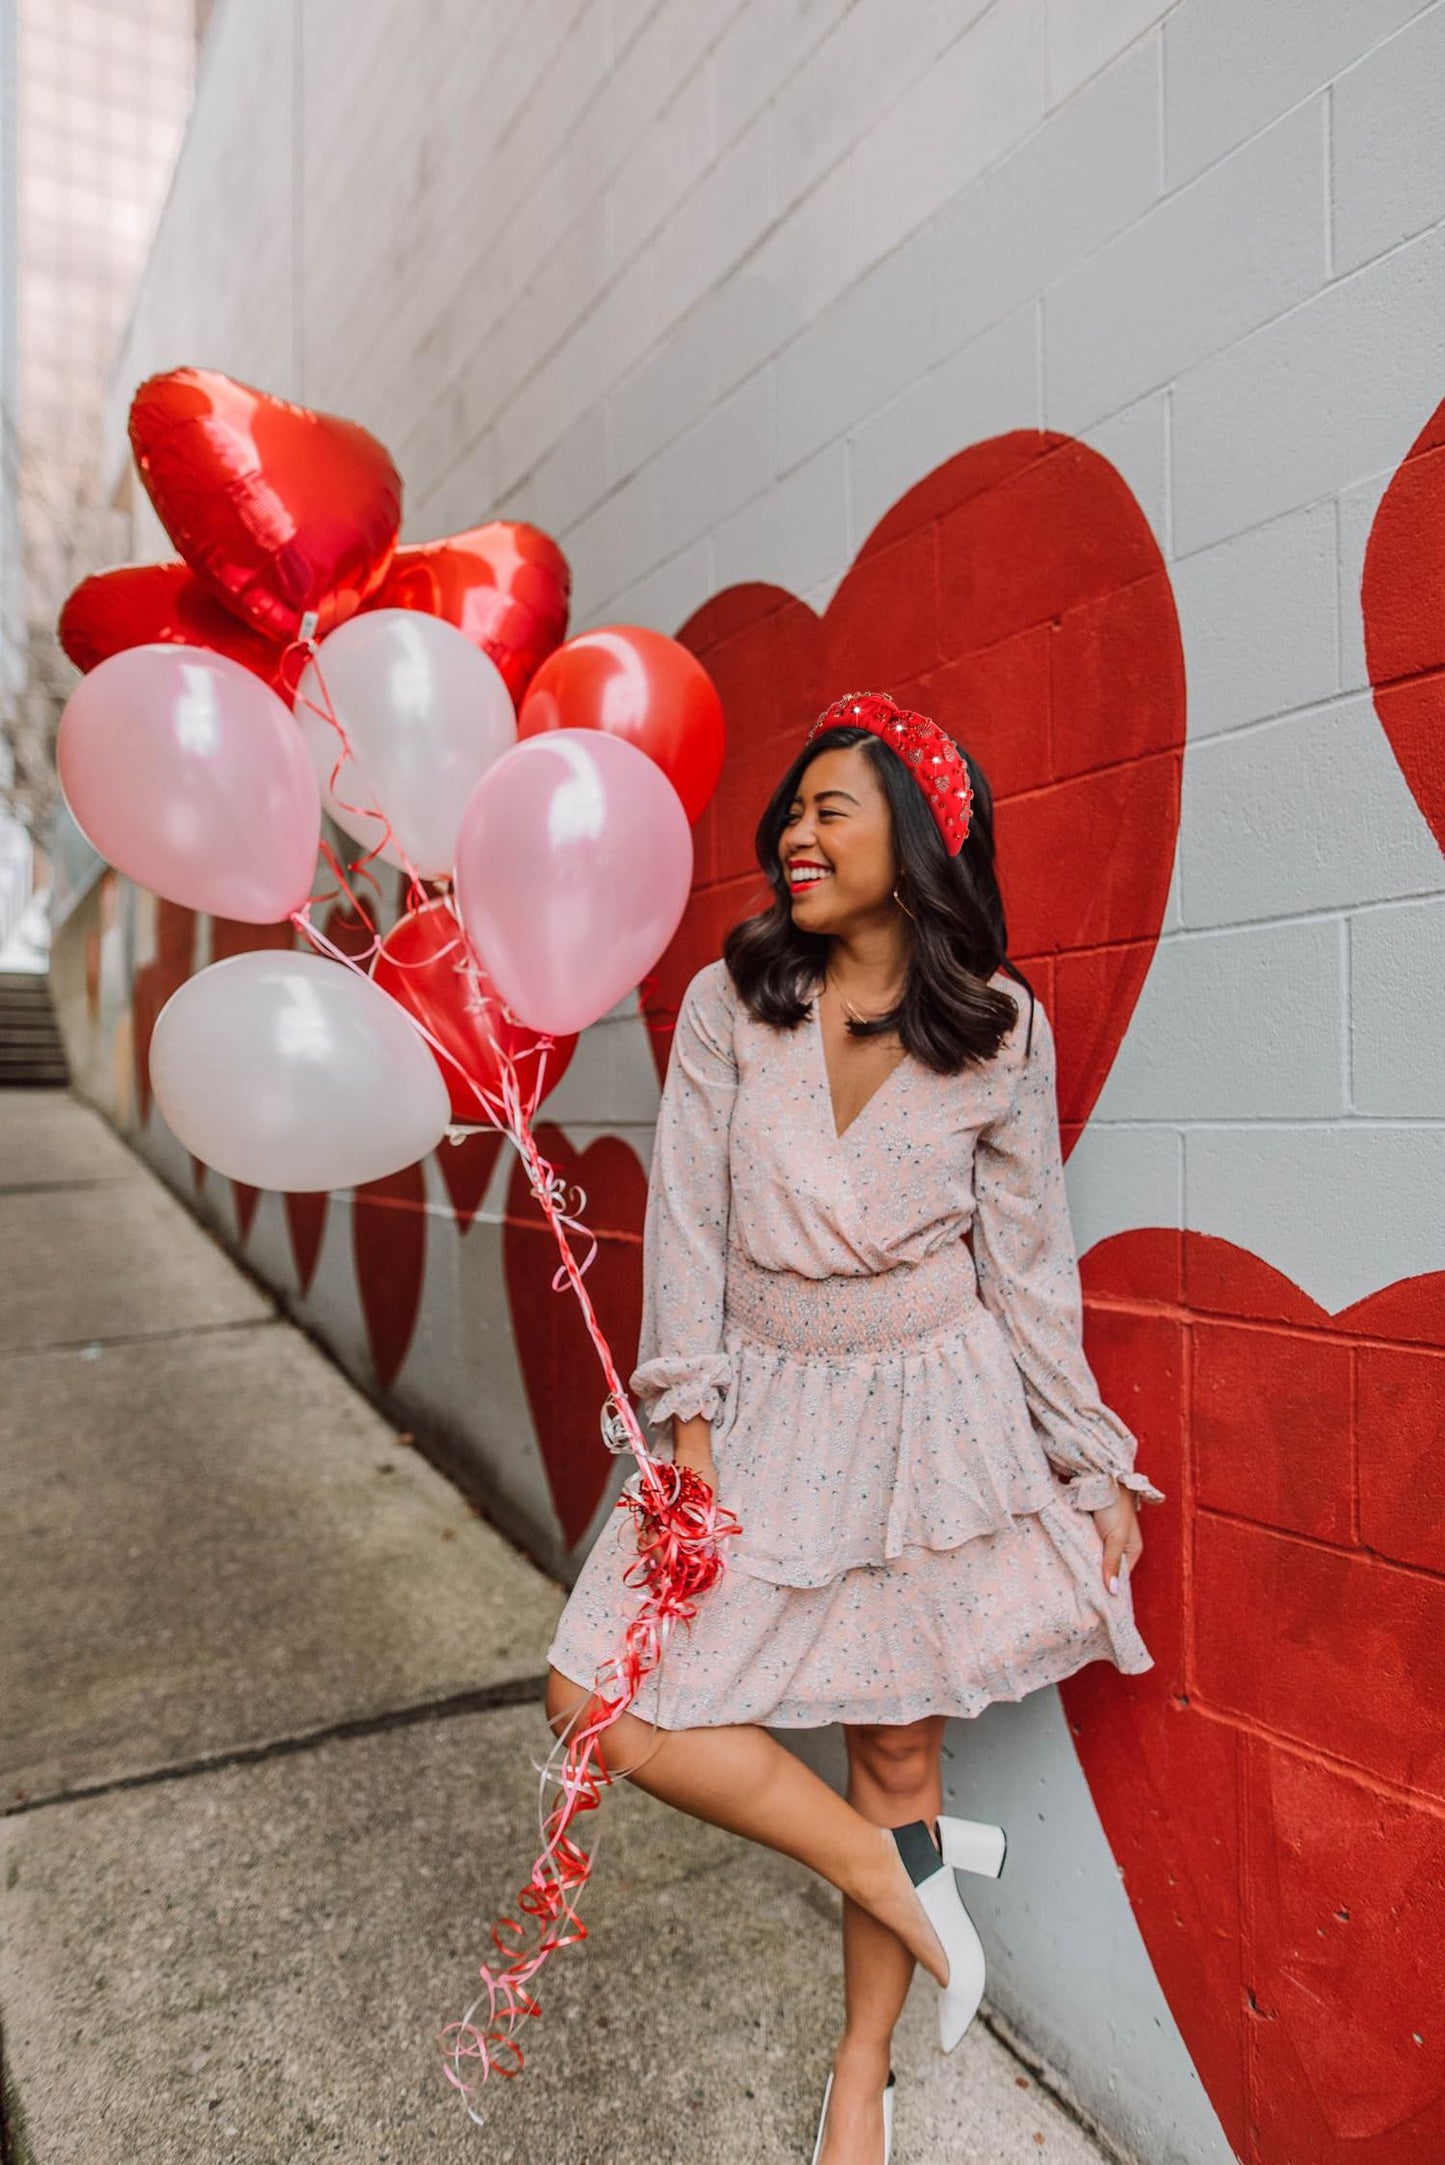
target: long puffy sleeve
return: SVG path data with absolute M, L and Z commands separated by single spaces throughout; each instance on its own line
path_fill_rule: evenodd
M 669 1429 L 673 1418 L 703 1415 L 716 1422 L 732 1379 L 732 1362 L 723 1348 L 723 1312 L 730 1209 L 729 1137 L 737 1080 L 732 1028 L 737 998 L 724 963 L 708 965 L 690 981 L 680 1007 L 655 1130 L 643 1240 L 644 1290 L 638 1361 L 629 1384 L 653 1426 Z
M 1137 1440 L 1115 1413 L 1103 1404 L 1082 1346 L 1082 1294 L 1076 1252 L 1068 1210 L 1058 1124 L 1054 1040 L 1047 1016 L 1040 1002 L 1035 1006 L 1032 1053 L 1023 1058 L 1008 1107 L 978 1137 L 975 1161 L 974 1256 L 981 1298 L 1001 1324 L 1020 1372 L 1030 1413 L 1052 1466 L 1069 1478 L 1065 1493 L 1075 1508 L 1090 1513 L 1117 1501 L 1116 1482 L 1152 1502 L 1167 1500 L 1145 1475 L 1133 1471 Z

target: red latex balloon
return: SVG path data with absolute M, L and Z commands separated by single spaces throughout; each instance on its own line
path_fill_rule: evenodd
M 58 634 L 65 653 L 85 673 L 114 654 L 142 644 L 162 643 L 198 646 L 221 652 L 247 667 L 287 697 L 280 670 L 283 648 L 250 628 L 213 597 L 183 562 L 120 566 L 85 579 L 69 595 L 59 617 Z
M 493 1037 L 516 1062 L 524 1094 L 530 1090 L 537 1070 L 532 1054 L 539 1041 L 537 1033 L 521 1025 L 508 1025 L 493 1008 L 485 1015 L 467 1009 L 473 983 L 457 966 L 470 961 L 483 994 L 493 992 L 489 977 L 468 944 L 465 933 L 445 901 L 436 900 L 401 918 L 386 936 L 371 968 L 374 981 L 416 1017 L 482 1086 L 496 1090 L 499 1080 Z M 472 1123 L 489 1120 L 488 1110 L 449 1061 L 437 1059 L 450 1092 L 454 1120 Z M 577 1043 L 576 1035 L 556 1038 L 545 1056 L 544 1096 L 550 1093 L 569 1065 Z
M 296 638 L 304 614 L 315 611 L 319 638 L 352 615 L 374 591 L 392 559 L 401 516 L 402 481 L 383 445 L 357 424 L 285 402 L 212 370 L 184 368 L 146 380 L 136 393 L 130 409 L 129 436 L 141 477 L 159 517 L 187 564 L 223 602 L 267 636 L 282 643 Z
M 713 794 L 721 772 L 724 748 L 724 719 L 721 701 L 710 677 L 696 658 L 676 641 L 648 628 L 619 625 L 598 628 L 568 640 L 545 662 L 533 680 L 518 717 L 519 739 L 562 728 L 592 728 L 630 741 L 655 761 L 675 787 L 691 822 L 695 822 Z
M 495 661 L 517 706 L 539 667 L 565 637 L 570 598 L 570 570 L 563 552 L 547 534 L 523 522 L 495 521 L 439 541 L 398 549 L 389 571 L 367 606 L 416 608 L 451 622 Z

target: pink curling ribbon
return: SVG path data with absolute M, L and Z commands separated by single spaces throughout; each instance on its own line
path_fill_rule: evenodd
M 648 1449 L 583 1279 L 599 1246 L 583 1219 L 586 1193 L 563 1178 L 538 1149 L 530 1118 L 543 1097 L 549 1037 L 525 1057 L 536 1062 L 525 1089 L 516 1062 L 493 1032 L 499 1087 L 485 1087 L 414 1015 L 409 1018 L 435 1053 L 465 1076 L 494 1123 L 516 1147 L 560 1253 L 553 1290 L 572 1288 L 602 1370 L 607 1392 L 601 1417 L 602 1441 L 614 1453 L 630 1450 L 637 1464 L 616 1503 L 636 1520 L 637 1555 L 623 1576 L 637 1603 L 617 1651 L 600 1666 L 588 1698 L 539 1771 L 540 1851 L 515 1902 L 521 1916 L 500 1918 L 490 1935 L 503 1963 L 478 1966 L 482 1990 L 459 2021 L 443 2026 L 444 2075 L 459 2090 L 471 2120 L 483 2124 L 473 2101 L 477 2087 L 493 2074 L 517 2076 L 525 2063 L 517 2032 L 522 2020 L 542 2012 L 532 1984 L 554 1952 L 588 1937 L 575 1903 L 592 1874 L 592 1858 L 571 1832 L 579 1817 L 597 1808 L 613 1777 L 602 1756 L 602 1739 L 635 1701 L 645 1679 L 661 1667 L 676 1627 L 693 1623 L 697 1604 L 725 1570 L 724 1544 L 743 1528 L 696 1471 L 656 1458 Z M 465 931 L 458 919 L 455 967 L 467 978 L 467 1006 L 473 1013 L 517 1020 L 496 994 L 484 993 Z M 331 703 L 317 655 L 313 620 L 306 620 L 296 645 L 310 656 L 324 706 L 306 701 L 336 731 L 341 747 L 331 778 L 332 790 L 351 746 Z M 293 913 L 293 924 L 319 951 L 364 975 L 361 966 L 313 923 L 311 905 L 331 898 L 317 894 Z M 383 838 L 349 867 L 376 883 L 368 864 L 395 835 L 381 808 L 342 805 L 383 822 Z M 328 846 L 322 847 L 360 919 L 373 936 L 366 959 L 378 950 L 382 938 Z M 429 899 L 416 867 L 407 859 L 409 910 Z M 470 1129 L 449 1128 L 448 1140 L 459 1141 Z M 545 1799 L 552 1788 L 560 1793 L 549 1811 Z M 571 1235 L 586 1247 L 579 1262 Z

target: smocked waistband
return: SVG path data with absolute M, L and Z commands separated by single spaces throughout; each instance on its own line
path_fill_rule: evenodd
M 724 1325 L 758 1341 L 793 1352 L 847 1359 L 889 1349 L 903 1349 L 954 1324 L 979 1300 L 972 1257 L 963 1239 L 950 1239 L 922 1260 L 873 1273 L 812 1278 L 796 1272 L 764 1270 L 738 1248 L 728 1250 Z

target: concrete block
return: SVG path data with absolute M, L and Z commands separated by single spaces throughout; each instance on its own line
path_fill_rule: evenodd
M 841 577 L 849 561 L 847 446 L 839 440 L 824 447 L 717 527 L 712 537 L 714 581 L 717 589 L 744 582 L 770 581 L 796 594 Z
M 1369 683 L 1361 598 L 1364 561 L 1370 533 L 1392 474 L 1384 471 L 1342 491 L 1336 500 L 1338 608 L 1341 689 L 1360 690 Z
M 1165 26 L 1165 152 L 1167 185 L 1181 185 L 1328 82 L 1419 12 L 1420 0 L 1303 0 L 1276 0 L 1262 9 L 1256 0 L 1185 0 L 1170 11 Z
M 935 227 L 939 351 L 949 352 L 1023 304 L 1142 214 L 1158 195 L 1159 76 L 1157 51 L 1152 43 L 1129 54 L 939 212 Z
M 605 414 L 600 402 L 563 432 L 532 474 L 534 518 L 547 532 L 558 533 L 571 526 L 606 495 L 609 484 Z
M 717 325 L 728 288 L 721 294 L 710 295 L 691 310 L 651 353 L 613 387 L 608 396 L 609 461 L 613 480 L 625 478 L 709 411 L 718 394 Z
M 632 367 L 655 341 L 661 328 L 657 258 L 651 245 L 607 287 L 598 303 L 555 352 L 532 371 L 497 419 L 497 486 L 503 490 L 522 477 L 554 444 L 560 431 L 595 403 L 599 388 Z
M 1081 7 L 1076 0 L 1047 0 L 1046 22 L 1047 96 L 1051 108 L 1070 98 L 1078 88 L 1109 65 L 1128 46 L 1137 42 L 1166 14 L 1173 0 L 1093 0 Z
M 1169 425 L 1169 394 L 1165 390 L 1126 407 L 1084 432 L 1081 440 L 1110 461 L 1126 481 L 1152 527 L 1161 551 L 1167 556 L 1170 548 Z M 1049 425 L 1046 409 L 1043 425 Z
M 970 444 L 1006 430 L 1039 426 L 1038 311 L 1031 305 L 959 351 L 914 383 L 887 407 L 854 430 L 850 436 L 852 537 L 855 549 L 897 498 L 945 459 Z
M 1398 465 L 1441 396 L 1439 353 L 1445 348 L 1445 231 L 1423 235 L 1183 376 L 1173 390 L 1175 547 L 1185 554 Z
M 51 1794 L 542 1671 L 545 1641 L 561 1602 L 558 1589 L 471 1512 L 454 1489 L 414 1451 L 396 1448 L 393 1429 L 296 1331 L 277 1324 L 107 1348 L 98 1360 L 74 1351 L 12 1356 L 0 1365 L 0 1455 L 8 1507 L 24 1531 L 24 1562 L 0 1583 L 6 1675 L 0 1701 L 6 1799 Z
M 615 488 L 601 503 L 559 537 L 569 559 L 573 577 L 572 620 L 575 625 L 595 618 L 594 613 L 603 601 L 653 568 L 659 559 L 655 535 L 655 464 L 645 467 Z
M 606 187 L 606 265 L 614 267 L 626 262 L 695 184 L 715 156 L 710 78 L 705 63 L 676 91 L 658 115 L 637 136 Z
M 1322 285 L 1326 276 L 1323 106 L 1318 102 L 1291 114 L 1205 177 L 1161 204 L 1088 261 L 1070 270 L 1045 296 L 1045 362 L 1049 412 L 1054 424 L 1076 430 L 1150 391 L 1303 300 Z
M 775 361 L 773 373 L 776 392 L 778 471 L 784 473 L 893 397 L 917 376 L 933 351 L 932 237 L 926 232 L 903 245 L 807 325 Z
M 1097 1109 L 1067 1160 L 1066 1177 L 1071 1223 L 1079 1256 L 1114 1235 L 1144 1227 L 1174 1227 L 1183 1223 L 1182 1139 L 1162 1126 L 1110 1125 Z
M 139 1162 L 98 1114 L 63 1089 L 7 1090 L 0 1102 L 0 1191 L 132 1180 L 143 1177 Z
M 934 53 L 933 29 L 926 8 L 901 9 L 891 0 L 856 0 L 811 55 L 807 68 L 796 72 L 774 100 L 778 208 L 785 211 L 854 150 L 872 122 L 926 74 Z
M 676 442 L 653 462 L 654 516 L 651 562 L 668 558 L 770 486 L 775 471 L 771 385 L 764 371 L 719 403 L 701 424 Z
M 853 185 L 850 167 L 838 167 L 805 198 L 784 215 L 716 293 L 716 361 L 719 389 L 729 389 L 782 349 L 808 323 L 853 281 L 855 259 L 852 234 Z
M 768 109 L 712 166 L 660 230 L 656 238 L 659 327 L 674 323 L 750 252 L 776 215 L 773 109 Z
M 1326 501 L 1174 562 L 1172 574 L 1186 657 L 1191 736 L 1210 735 L 1326 698 L 1338 689 L 1336 524 L 1334 506 Z
M 1357 1114 L 1439 1121 L 1445 1114 L 1445 961 L 1445 896 L 1358 913 L 1349 921 L 1352 1103 Z
M 1347 909 L 1383 900 L 1433 892 L 1439 884 L 1439 852 L 1403 780 L 1367 698 L 1351 698 L 1328 707 L 1192 744 L 1185 762 L 1181 843 L 1184 918 L 1192 929 L 1320 910 Z
M 553 2165 L 576 2158 L 687 2165 L 703 2150 L 718 2165 L 807 2156 L 842 2005 L 839 1904 L 802 1866 L 708 1827 L 617 1781 L 583 1835 L 598 1861 L 578 1904 L 588 1940 L 552 1958 L 537 1984 L 544 2014 L 525 2028 L 523 2081 L 494 2077 L 477 2096 L 481 2132 L 444 2076 L 440 2031 L 472 2001 L 492 1919 L 510 1911 L 537 1849 L 537 1762 L 551 1743 L 539 1706 L 500 1709 L 322 1745 L 308 1753 L 28 1814 L 3 1824 L 6 2069 L 36 2157 L 144 2157 L 149 2165 L 191 2165 L 203 2156 L 256 2165 L 334 2155 L 386 2165 L 468 2165 L 482 2146 L 495 2165 Z M 922 1976 L 905 2008 L 896 2045 L 899 2153 L 947 2165 L 1028 2165 L 1041 2151 L 1058 2165 L 1096 2165 L 1096 2146 L 979 2021 L 951 2060 L 938 2053 L 933 1986 Z M 618 2038 L 628 2039 L 626 2079 L 619 2079 Z M 715 2020 L 720 2003 L 741 2010 L 731 2024 Z
M 1339 1118 L 1346 1112 L 1343 919 L 1326 918 L 1161 939 L 1125 1039 L 1094 1112 L 1097 1122 Z
M 181 1331 L 253 1322 L 270 1318 L 274 1307 L 214 1245 L 177 1200 L 156 1184 L 120 1180 L 96 1186 L 0 1194 L 0 1253 L 27 1258 L 24 1272 L 7 1272 L 0 1284 L 0 1351 L 75 1345 L 121 1338 L 157 1338 Z M 84 1255 L 87 1269 L 77 1274 L 74 1258 Z
M 1335 268 L 1343 273 L 1445 218 L 1445 104 L 1440 95 L 1445 79 L 1445 9 L 1434 5 L 1338 79 L 1332 89 L 1331 171 Z
M 848 10 L 846 0 L 746 0 L 720 35 L 710 54 L 718 145 L 725 146 L 784 88 L 831 34 Z
M 1042 117 L 1044 108 L 1043 0 L 1014 0 L 1011 6 L 992 9 L 954 43 L 859 141 L 853 153 L 856 244 L 860 265 L 878 260 L 1025 137 Z M 870 105 L 870 115 L 880 112 L 881 100 Z
M 1331 1313 L 1405 1277 L 1445 1269 L 1439 1197 L 1445 1177 L 1445 1127 L 1395 1127 L 1357 1122 L 1294 1127 L 1280 1123 L 1191 1128 L 1185 1134 L 1185 1195 L 1189 1228 L 1232 1241 L 1285 1274 Z
M 585 615 L 574 614 L 574 627 L 583 630 L 589 623 L 620 622 L 644 624 L 670 635 L 717 589 L 712 572 L 712 537 L 704 537 L 648 573 L 614 592 L 600 593 L 589 604 Z

